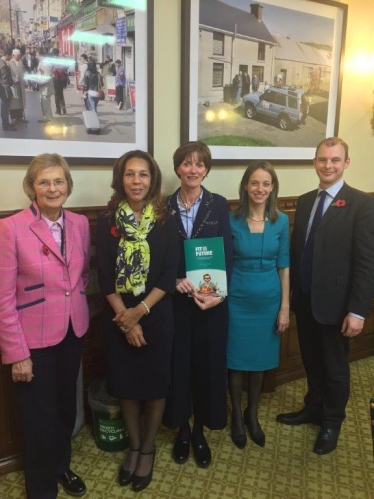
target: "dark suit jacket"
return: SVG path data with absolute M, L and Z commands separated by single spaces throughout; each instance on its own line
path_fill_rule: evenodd
M 365 317 L 369 315 L 371 303 L 374 292 L 374 198 L 345 184 L 344 184 L 332 204 L 341 199 L 345 202 L 344 206 L 330 206 L 324 215 L 315 233 L 312 282 L 311 302 L 313 314 L 316 320 L 323 324 L 340 324 L 349 311 Z M 298 296 L 300 292 L 299 275 L 300 265 L 310 213 L 317 195 L 317 189 L 299 197 L 296 210 L 294 228 L 291 240 L 291 288 L 293 292 L 291 303 L 291 309 L 297 313 Z

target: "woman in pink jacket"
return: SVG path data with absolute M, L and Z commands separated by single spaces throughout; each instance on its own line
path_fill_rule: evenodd
M 56 499 L 58 492 L 58 483 L 61 483 L 66 493 L 78 497 L 86 494 L 86 488 L 82 480 L 70 470 L 71 447 L 70 442 L 76 415 L 76 386 L 83 345 L 83 336 L 87 330 L 89 317 L 86 295 L 89 267 L 90 239 L 88 219 L 61 208 L 72 191 L 73 184 L 68 165 L 62 157 L 56 154 L 43 154 L 34 158 L 27 171 L 23 184 L 24 190 L 32 202 L 28 208 L 0 221 L 1 250 L 0 255 L 0 347 L 3 364 L 11 364 L 23 432 L 25 482 L 28 499 Z

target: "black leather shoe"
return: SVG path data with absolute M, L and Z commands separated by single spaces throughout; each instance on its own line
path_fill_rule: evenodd
M 121 464 L 121 467 L 119 471 L 118 480 L 120 486 L 125 486 L 129 485 L 132 481 L 135 472 L 135 468 L 133 471 L 125 470 Z M 139 449 L 130 449 L 130 452 L 138 452 L 141 450 Z
M 143 455 L 149 455 L 153 454 L 153 458 L 150 472 L 147 475 L 143 476 L 139 476 L 134 473 L 132 479 L 132 490 L 136 492 L 141 492 L 139 491 L 143 490 L 151 483 L 153 474 L 153 470 L 155 458 L 156 449 L 155 448 L 152 452 L 146 453 L 141 452 L 140 454 Z
M 321 425 L 321 420 L 315 417 L 311 416 L 304 407 L 301 411 L 286 413 L 277 415 L 276 420 L 280 423 L 288 425 L 293 425 L 310 424 Z
M 62 486 L 65 493 L 72 496 L 77 497 L 81 497 L 85 495 L 87 491 L 86 487 L 82 479 L 69 469 L 69 470 L 62 475 L 58 477 L 58 481 Z
M 189 459 L 190 449 L 191 433 L 182 432 L 184 433 L 179 433 L 175 441 L 173 448 L 172 455 L 175 463 L 179 464 L 183 464 Z
M 340 427 L 338 426 L 336 427 L 322 427 L 316 441 L 314 448 L 314 453 L 321 455 L 328 454 L 336 449 L 339 436 L 340 432 Z
M 211 463 L 211 452 L 209 447 L 204 437 L 203 436 L 203 440 L 195 441 L 192 437 L 192 445 L 194 456 L 195 461 L 198 466 L 202 468 L 208 468 Z

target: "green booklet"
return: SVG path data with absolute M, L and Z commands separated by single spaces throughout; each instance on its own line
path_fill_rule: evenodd
M 222 237 L 215 237 L 211 238 L 187 239 L 184 242 L 186 272 L 186 276 L 193 284 L 198 291 L 203 294 L 211 294 L 217 296 L 227 296 L 227 280 L 223 239 Z

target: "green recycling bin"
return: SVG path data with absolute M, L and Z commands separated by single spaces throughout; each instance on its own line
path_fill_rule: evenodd
M 88 388 L 88 402 L 92 412 L 94 437 L 97 447 L 102 450 L 108 452 L 117 452 L 123 450 L 129 446 L 127 430 L 123 419 L 121 413 L 119 401 L 111 397 L 106 390 L 106 382 L 105 378 L 99 378 L 91 383 Z

